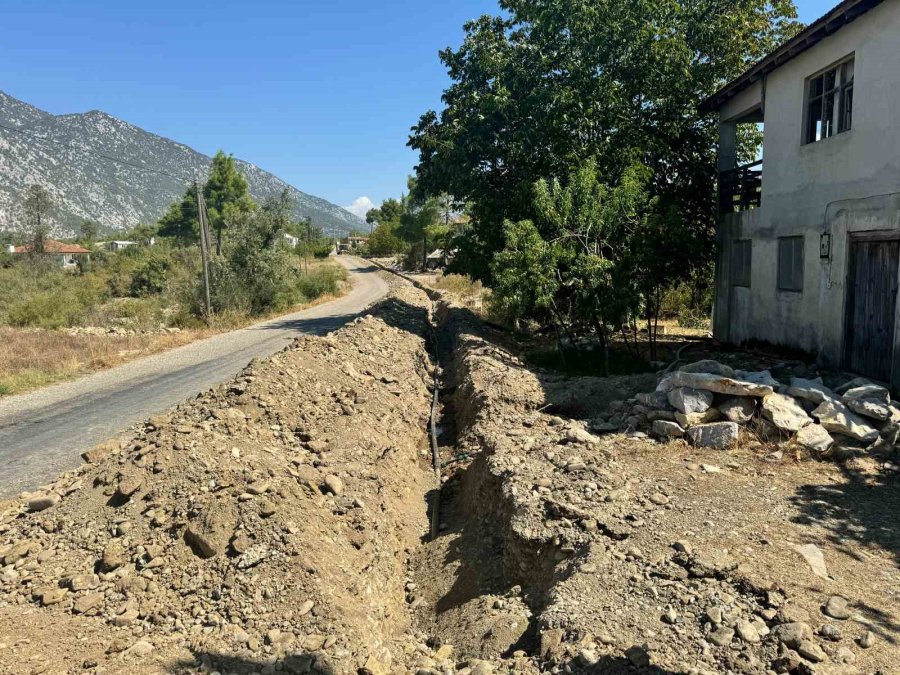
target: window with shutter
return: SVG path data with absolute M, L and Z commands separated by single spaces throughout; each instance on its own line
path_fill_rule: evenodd
M 732 286 L 751 287 L 752 246 L 752 241 L 748 239 L 746 240 L 736 240 L 733 242 L 732 257 Z
M 778 238 L 778 262 L 777 275 L 778 289 L 783 291 L 798 292 L 803 292 L 803 250 L 804 238 L 800 236 Z

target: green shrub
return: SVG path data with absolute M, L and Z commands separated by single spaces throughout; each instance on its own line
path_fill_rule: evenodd
M 9 323 L 14 326 L 53 329 L 77 325 L 84 314 L 84 306 L 73 293 L 53 291 L 43 291 L 22 299 L 10 305 L 7 313 Z
M 162 293 L 166 288 L 168 274 L 172 266 L 169 259 L 158 256 L 154 256 L 149 258 L 133 272 L 130 285 L 130 294 L 135 297 L 145 297 Z
M 346 275 L 345 269 L 330 265 L 322 266 L 300 276 L 297 285 L 297 290 L 305 300 L 313 300 L 326 294 L 333 294 L 337 292 L 339 283 Z

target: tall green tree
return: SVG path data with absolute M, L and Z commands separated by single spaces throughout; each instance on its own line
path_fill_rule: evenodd
M 100 224 L 96 221 L 89 219 L 84 219 L 79 225 L 79 239 L 87 245 L 90 246 L 96 241 L 99 234 Z
M 210 225 L 215 233 L 217 254 L 222 254 L 223 232 L 228 226 L 253 208 L 253 202 L 249 194 L 247 180 L 237 167 L 234 157 L 219 150 L 214 156 L 209 177 L 203 189 L 203 193 L 208 212 Z
M 501 0 L 504 17 L 485 16 L 466 25 L 463 46 L 439 54 L 453 82 L 443 94 L 444 110 L 426 112 L 413 129 L 409 144 L 420 153 L 417 171 L 419 189 L 430 195 L 448 193 L 471 205 L 473 225 L 460 242 L 459 260 L 471 274 L 489 279 L 492 254 L 504 246 L 503 222 L 535 218 L 531 186 L 541 178 L 564 177 L 587 156 L 596 158 L 597 169 L 605 182 L 613 185 L 628 167 L 638 161 L 652 172 L 648 188 L 662 213 L 675 207 L 688 225 L 704 235 L 693 239 L 701 246 L 692 260 L 702 263 L 710 257 L 715 217 L 715 120 L 698 112 L 697 103 L 799 29 L 792 0 Z
M 53 207 L 52 197 L 43 185 L 33 183 L 26 188 L 22 202 L 26 227 L 31 239 L 35 253 L 44 253 L 45 243 L 50 231 L 49 215 Z
M 378 207 L 369 210 L 366 215 L 366 222 L 370 224 L 398 223 L 400 218 L 406 210 L 405 198 L 398 199 L 392 198 L 388 198 Z
M 199 224 L 197 206 L 197 192 L 195 184 L 191 184 L 187 189 L 180 200 L 172 203 L 166 213 L 158 222 L 158 233 L 160 237 L 170 238 L 175 240 L 182 245 L 192 244 L 198 242 L 200 229 Z

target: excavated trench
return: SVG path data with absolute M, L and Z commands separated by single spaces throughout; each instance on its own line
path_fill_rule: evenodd
M 429 520 L 437 523 L 437 535 L 424 538 L 422 546 L 410 556 L 407 592 L 415 631 L 426 636 L 429 646 L 458 663 L 496 662 L 513 658 L 526 663 L 540 650 L 537 618 L 545 605 L 554 584 L 559 578 L 559 564 L 569 557 L 542 540 L 530 540 L 514 528 L 515 506 L 500 477 L 489 468 L 490 444 L 480 437 L 477 422 L 486 413 L 484 398 L 476 393 L 467 378 L 465 359 L 468 348 L 457 341 L 462 327 L 454 311 L 437 298 L 431 313 L 434 339 L 432 353 L 437 362 L 439 394 L 435 411 L 441 486 L 438 499 L 429 499 Z

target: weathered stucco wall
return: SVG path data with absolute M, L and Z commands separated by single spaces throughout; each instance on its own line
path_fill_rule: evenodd
M 818 354 L 823 363 L 839 367 L 842 355 L 847 247 L 850 230 L 897 228 L 898 198 L 867 199 L 900 192 L 900 132 L 897 127 L 900 98 L 900 0 L 888 0 L 770 74 L 759 90 L 764 96 L 765 119 L 761 207 L 753 211 L 723 216 L 719 235 L 720 254 L 714 327 L 717 336 L 732 343 L 757 339 Z M 853 129 L 816 143 L 803 144 L 806 78 L 851 55 L 855 56 Z M 778 237 L 804 235 L 803 293 L 777 290 Z M 745 238 L 753 240 L 751 288 L 733 288 L 726 273 L 730 265 L 730 240 Z M 734 115 L 758 94 L 756 89 L 722 109 L 722 120 Z M 820 234 L 832 233 L 831 257 L 820 258 Z

